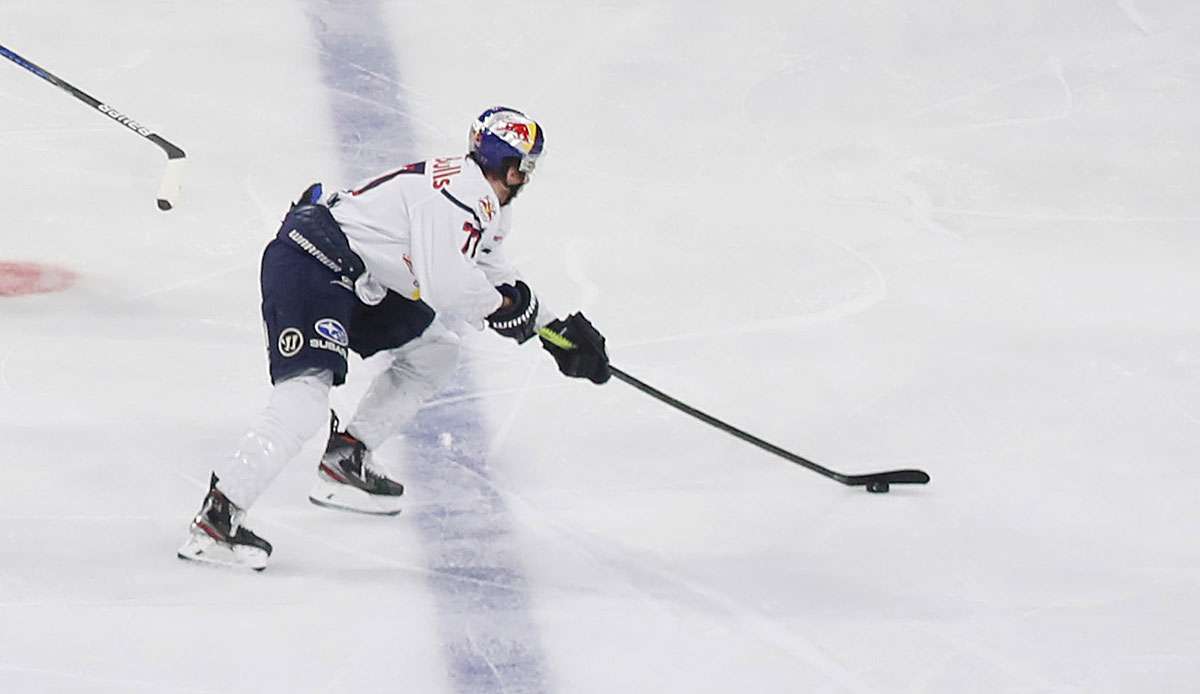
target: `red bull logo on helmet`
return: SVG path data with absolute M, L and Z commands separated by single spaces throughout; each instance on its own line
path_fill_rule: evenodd
M 487 110 L 472 124 L 469 142 L 469 153 L 486 170 L 501 170 L 508 158 L 519 158 L 519 170 L 527 174 L 531 173 L 544 149 L 545 135 L 537 122 L 520 112 L 506 107 L 499 106 Z
M 502 130 L 507 133 L 512 133 L 519 137 L 524 141 L 528 142 L 532 140 L 530 133 L 530 125 L 523 123 L 505 123 Z
M 501 112 L 493 116 L 493 122 L 487 128 L 523 154 L 529 153 L 532 149 L 537 137 L 537 123 L 511 112 Z

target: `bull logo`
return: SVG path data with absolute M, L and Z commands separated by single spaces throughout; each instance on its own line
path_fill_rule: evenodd
M 523 141 L 527 143 L 531 141 L 531 134 L 529 126 L 525 123 L 513 122 L 504 123 L 503 130 L 504 133 L 513 133 Z

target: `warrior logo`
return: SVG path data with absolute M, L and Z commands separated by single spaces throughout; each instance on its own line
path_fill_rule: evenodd
M 294 356 L 302 349 L 304 341 L 301 331 L 295 328 L 288 328 L 281 333 L 278 342 L 278 347 L 279 351 L 283 357 L 290 357 Z

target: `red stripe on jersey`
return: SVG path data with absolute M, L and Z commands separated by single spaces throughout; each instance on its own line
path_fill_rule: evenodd
M 423 175 L 425 171 L 426 162 L 418 162 L 407 165 L 399 170 L 391 172 L 373 180 L 367 184 L 360 188 L 351 192 L 351 196 L 357 196 L 370 190 L 402 174 L 418 174 Z

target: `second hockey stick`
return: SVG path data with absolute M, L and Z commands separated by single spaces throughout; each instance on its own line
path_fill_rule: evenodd
M 614 377 L 675 408 L 759 448 L 848 486 L 863 486 L 871 493 L 887 493 L 891 484 L 926 484 L 931 480 L 927 473 L 918 469 L 906 469 L 851 475 L 832 470 L 761 439 L 676 399 L 609 364 L 608 368 Z M 574 344 L 548 328 L 543 327 L 537 332 L 542 338 L 564 349 L 574 349 Z
M 160 210 L 167 211 L 173 208 L 180 192 L 183 165 L 186 154 L 183 150 L 116 109 L 100 101 L 5 47 L 0 44 L 0 54 L 21 67 L 67 92 L 113 120 L 154 143 L 164 151 L 168 158 L 167 168 L 161 183 L 157 199 L 157 205 Z

